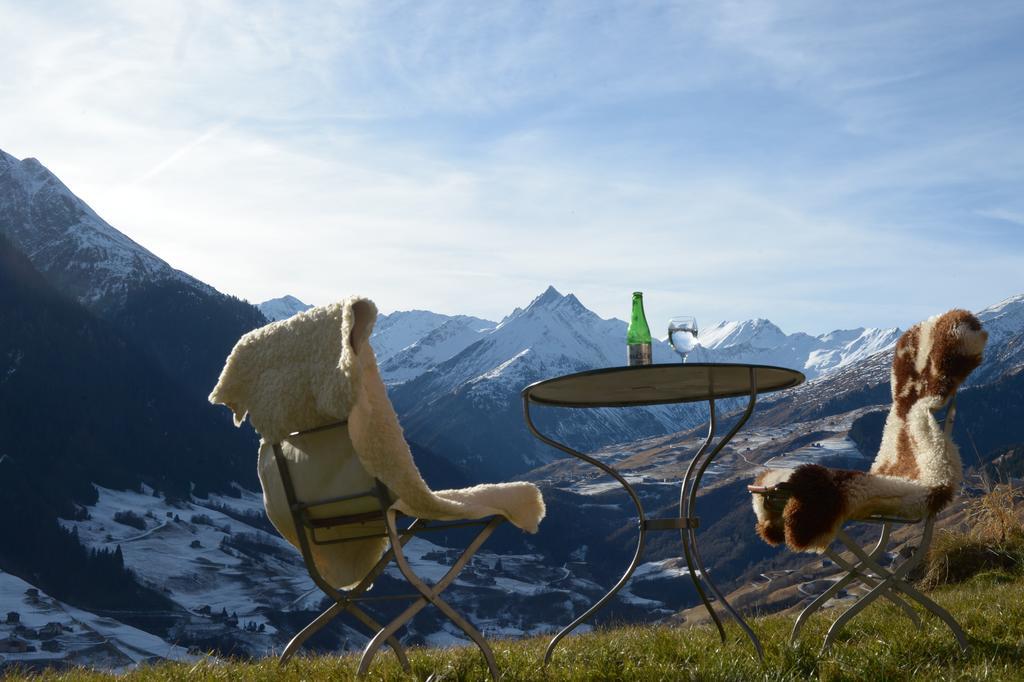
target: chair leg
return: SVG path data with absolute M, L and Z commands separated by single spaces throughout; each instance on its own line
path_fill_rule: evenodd
M 365 675 L 373 659 L 383 642 L 429 604 L 435 605 L 480 648 L 494 681 L 501 679 L 494 655 L 482 634 L 462 617 L 438 595 L 448 587 L 503 519 L 495 517 L 483 528 L 442 578 L 432 586 L 427 585 L 415 573 L 405 557 L 396 524 L 396 512 L 390 508 L 385 514 L 388 533 L 392 543 L 396 564 L 407 581 L 420 593 L 421 597 L 411 604 L 398 616 L 376 634 L 364 650 L 357 672 L 358 677 Z
M 351 613 L 361 622 L 374 632 L 380 631 L 382 626 L 352 602 L 369 589 L 393 558 L 394 550 L 389 548 L 356 587 L 344 592 L 337 591 L 333 594 L 327 594 L 337 601 L 305 627 L 290 640 L 279 659 L 279 666 L 285 665 L 300 647 L 314 634 L 343 612 L 347 611 Z M 404 670 L 411 670 L 405 651 L 396 638 L 389 636 L 386 640 Z M 411 535 L 399 537 L 399 546 L 403 545 L 411 539 Z M 414 524 L 419 524 L 419 519 Z
M 321 629 L 338 615 L 346 608 L 342 603 L 335 603 L 318 616 L 301 630 L 290 640 L 279 658 L 279 665 L 284 666 L 294 654 L 305 642 L 310 637 Z
M 829 548 L 825 553 L 839 566 L 846 569 L 848 573 L 815 599 L 802 610 L 795 622 L 790 639 L 790 644 L 795 645 L 798 640 L 800 631 L 810 616 L 824 606 L 825 603 L 845 587 L 858 578 L 857 572 L 851 570 L 845 562 Z M 884 524 L 880 533 L 879 538 L 869 555 L 875 557 L 881 554 L 886 547 L 889 535 L 889 524 Z
M 834 621 L 827 633 L 821 651 L 822 655 L 826 652 L 847 622 L 889 589 L 901 589 L 900 580 L 917 562 L 923 552 L 923 546 L 908 560 L 894 570 L 890 571 L 881 567 L 855 542 L 843 531 L 839 530 L 835 536 L 861 561 L 862 566 L 869 567 L 878 573 L 880 580 L 873 588 L 845 611 Z
M 790 638 L 790 644 L 795 645 L 799 638 L 799 634 L 802 628 L 811 615 L 817 611 L 830 599 L 842 589 L 856 579 L 855 574 L 848 574 L 835 583 L 824 592 L 817 597 L 801 611 L 794 624 Z
M 943 621 L 951 631 L 965 654 L 969 649 L 969 644 L 965 634 L 951 614 L 926 596 L 903 580 L 904 576 L 921 562 L 930 547 L 934 524 L 934 517 L 929 517 L 926 521 L 919 545 L 911 558 L 895 570 L 890 572 L 874 563 L 871 559 L 864 554 L 862 549 L 854 543 L 850 547 L 853 552 L 866 563 L 873 564 L 872 570 L 888 577 L 883 583 L 871 591 L 868 596 L 873 592 L 889 583 L 897 590 L 920 604 Z M 841 531 L 836 535 L 847 544 L 851 542 L 846 534 Z
M 376 633 L 382 629 L 381 625 L 367 613 L 350 602 L 340 602 L 332 605 L 293 637 L 289 642 L 279 658 L 279 665 L 284 666 L 311 636 L 323 628 L 332 620 L 347 610 L 368 628 Z M 406 672 L 410 671 L 411 667 L 404 649 L 396 638 L 388 637 L 386 641 L 394 653 L 401 666 Z
M 398 660 L 400 665 L 405 672 L 411 672 L 411 666 L 408 660 L 405 650 L 395 636 L 389 636 L 386 641 Z M 384 628 L 383 626 L 364 611 L 354 605 L 350 605 L 347 610 L 351 613 L 372 631 L 378 632 Z
M 903 581 L 898 581 L 901 591 L 905 593 L 943 621 L 951 631 L 956 639 L 963 653 L 966 654 L 969 650 L 969 642 L 963 630 L 951 614 L 928 597 Z
M 830 551 L 826 552 L 838 565 L 846 570 L 870 589 L 877 585 L 877 579 L 867 571 L 872 569 L 878 577 L 883 575 L 881 567 L 874 561 L 868 566 L 863 562 L 856 564 L 848 562 L 837 553 Z M 896 589 L 887 589 L 882 592 L 882 596 L 889 600 L 903 611 L 906 616 L 910 619 L 917 629 L 921 629 L 923 625 L 916 611 L 906 601 L 899 597 Z M 875 559 L 875 555 L 869 555 L 871 559 Z
M 390 638 L 406 623 L 430 603 L 426 600 L 421 598 L 408 606 L 403 612 L 375 634 L 365 648 L 361 656 L 356 675 L 357 679 L 365 676 L 374 657 L 384 642 Z

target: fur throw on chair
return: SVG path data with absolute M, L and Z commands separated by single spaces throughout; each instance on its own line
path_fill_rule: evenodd
M 416 466 L 396 414 L 388 398 L 369 339 L 378 313 L 371 300 L 354 296 L 338 303 L 315 308 L 245 334 L 236 344 L 209 399 L 232 409 L 236 426 L 248 416 L 265 445 L 284 441 L 291 433 L 345 420 L 353 449 L 366 472 L 383 483 L 396 496 L 395 509 L 410 516 L 436 520 L 462 520 L 501 515 L 520 528 L 533 534 L 546 513 L 540 490 L 528 481 L 481 485 L 463 489 L 431 491 Z M 288 520 L 277 527 L 292 526 L 280 484 L 272 486 L 262 479 L 268 514 Z M 319 549 L 326 563 L 343 559 L 344 547 L 328 546 Z M 329 478 L 335 463 L 306 461 L 300 465 L 319 469 Z M 260 476 L 278 476 L 273 467 L 262 467 Z M 339 573 L 316 561 L 326 576 Z M 292 533 L 282 532 L 295 545 Z
M 976 316 L 963 310 L 953 310 L 912 326 L 896 343 L 891 379 L 893 403 L 884 427 L 881 446 L 869 473 L 831 469 L 811 463 L 792 469 L 768 470 L 757 479 L 756 484 L 785 491 L 785 505 L 771 505 L 771 495 L 753 494 L 757 533 L 773 546 L 784 542 L 792 549 L 800 551 L 824 551 L 844 521 L 876 515 L 913 519 L 936 513 L 951 502 L 961 482 L 962 468 L 958 450 L 949 433 L 936 421 L 935 412 L 946 406 L 962 382 L 980 364 L 987 335 Z

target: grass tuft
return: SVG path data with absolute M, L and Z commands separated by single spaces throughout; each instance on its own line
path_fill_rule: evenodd
M 934 539 L 928 555 L 921 586 L 930 589 L 941 585 L 961 583 L 977 575 L 991 573 L 1024 574 L 1024 525 L 1020 522 L 1024 512 L 1024 491 L 1011 484 L 999 484 L 983 495 L 968 501 L 966 507 L 966 523 L 969 530 L 942 530 Z

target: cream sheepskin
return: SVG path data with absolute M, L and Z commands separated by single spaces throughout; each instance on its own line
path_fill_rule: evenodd
M 315 308 L 243 335 L 231 353 L 209 400 L 231 408 L 237 426 L 247 417 L 261 436 L 259 471 L 268 515 L 285 538 L 299 546 L 272 453 L 272 444 L 281 443 L 297 488 L 305 500 L 321 499 L 365 490 L 376 477 L 395 495 L 394 508 L 410 516 L 436 520 L 458 520 L 500 515 L 527 532 L 534 533 L 546 512 L 539 488 L 527 482 L 480 485 L 464 489 L 431 491 L 418 471 L 394 410 L 388 398 L 369 339 L 378 313 L 371 300 L 353 296 L 342 302 Z M 316 566 L 332 584 L 342 588 L 358 582 L 384 551 L 386 543 L 377 540 L 315 547 Z M 292 433 L 347 419 L 345 428 L 289 438 Z

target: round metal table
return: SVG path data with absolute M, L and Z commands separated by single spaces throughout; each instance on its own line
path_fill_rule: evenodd
M 544 662 L 548 663 L 559 641 L 603 607 L 628 581 L 639 564 L 648 531 L 679 530 L 689 574 L 700 598 L 716 625 L 724 642 L 725 630 L 702 584 L 706 584 L 722 606 L 746 634 L 754 646 L 759 658 L 763 659 L 763 649 L 756 635 L 710 579 L 698 549 L 696 532 L 699 522 L 696 512 L 697 491 L 706 469 L 752 414 L 757 395 L 787 389 L 801 384 L 805 379 L 803 373 L 785 368 L 761 365 L 710 363 L 686 363 L 600 369 L 571 374 L 534 383 L 523 389 L 524 417 L 530 430 L 539 440 L 598 468 L 612 477 L 625 489 L 636 508 L 638 519 L 638 539 L 635 554 L 626 571 L 612 589 L 580 616 L 556 634 L 547 647 Z M 681 484 L 678 517 L 661 519 L 648 518 L 634 489 L 618 471 L 604 463 L 547 436 L 537 429 L 530 412 L 531 404 L 575 408 L 630 407 L 705 401 L 709 403 L 710 413 L 708 435 L 687 468 Z M 717 425 L 716 399 L 748 397 L 747 406 L 731 429 L 711 448 Z

